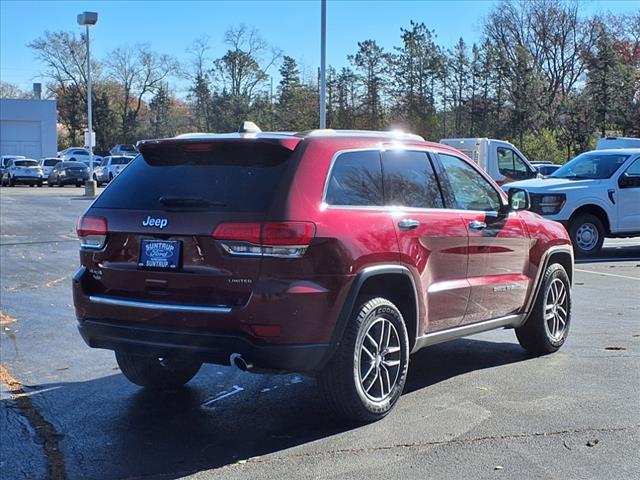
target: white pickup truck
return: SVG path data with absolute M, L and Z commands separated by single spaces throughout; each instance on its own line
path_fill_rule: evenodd
M 453 147 L 461 151 L 475 162 L 482 168 L 500 185 L 510 182 L 534 178 L 538 177 L 538 172 L 518 149 L 511 143 L 501 140 L 482 138 L 450 138 L 440 140 L 440 143 Z
M 568 230 L 571 237 L 576 255 L 585 257 L 597 255 L 601 248 L 605 237 L 629 237 L 640 236 L 640 148 L 598 150 L 583 153 L 567 163 L 548 177 L 512 183 L 503 187 L 507 191 L 511 188 L 522 188 L 529 192 L 531 199 L 531 210 L 550 219 L 563 223 Z

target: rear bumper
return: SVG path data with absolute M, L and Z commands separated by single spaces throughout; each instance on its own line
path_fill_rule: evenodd
M 42 177 L 30 176 L 14 176 L 12 178 L 15 183 L 25 183 L 34 184 L 41 183 L 46 179 Z
M 291 372 L 312 373 L 320 368 L 329 349 L 329 344 L 262 345 L 256 344 L 241 336 L 208 332 L 170 329 L 162 327 L 86 319 L 79 323 L 78 328 L 82 337 L 89 347 L 128 351 L 156 356 L 187 355 L 207 363 L 228 365 L 231 354 L 238 353 L 249 363 L 253 364 L 256 368 Z
M 61 182 L 64 184 L 71 184 L 83 182 L 89 180 L 89 175 L 87 174 L 85 175 L 68 175 L 64 177 L 60 177 Z

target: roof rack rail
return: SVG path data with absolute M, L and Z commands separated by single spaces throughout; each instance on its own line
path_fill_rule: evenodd
M 425 141 L 423 137 L 419 135 L 405 132 L 398 130 L 385 131 L 363 130 L 345 130 L 323 129 L 315 129 L 311 130 L 303 131 L 296 133 L 297 136 L 309 137 L 328 136 L 361 136 L 365 137 L 370 136 L 383 136 L 392 139 Z

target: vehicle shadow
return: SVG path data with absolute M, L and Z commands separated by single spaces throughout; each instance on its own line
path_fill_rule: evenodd
M 140 389 L 127 382 L 121 374 L 115 374 L 89 381 L 39 385 L 32 396 L 32 400 L 61 435 L 60 447 L 64 454 L 68 478 L 85 478 L 104 479 L 146 476 L 172 479 L 295 447 L 360 427 L 334 418 L 321 402 L 314 379 L 295 376 L 250 375 L 230 368 L 210 366 L 188 386 L 174 391 L 156 392 Z M 528 355 L 515 343 L 500 343 L 471 339 L 463 339 L 425 349 L 412 357 L 406 393 L 414 392 L 464 373 L 526 360 Z M 385 429 L 385 422 L 393 422 L 393 415 L 369 428 Z M 223 393 L 236 392 L 225 397 Z
M 610 263 L 640 259 L 640 240 L 635 244 L 626 244 L 618 245 L 615 243 L 605 244 L 598 256 L 593 258 L 576 258 L 576 264 L 606 263 Z

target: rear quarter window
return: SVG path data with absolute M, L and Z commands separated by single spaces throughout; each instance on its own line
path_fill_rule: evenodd
M 381 160 L 379 151 L 355 151 L 342 153 L 335 159 L 330 173 L 325 198 L 325 202 L 330 205 L 341 206 L 384 206 Z
M 201 199 L 212 204 L 198 209 L 240 212 L 266 212 L 273 201 L 292 153 L 289 149 L 276 144 L 241 141 L 230 142 L 219 141 L 206 143 L 159 144 L 141 148 L 141 152 L 115 179 L 96 200 L 94 206 L 100 208 L 150 210 L 170 210 L 160 199 L 166 197 Z

